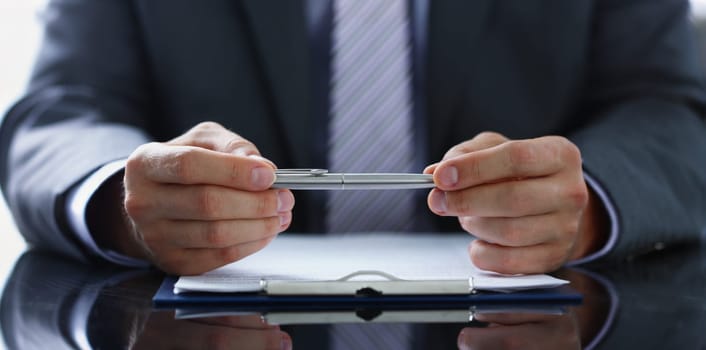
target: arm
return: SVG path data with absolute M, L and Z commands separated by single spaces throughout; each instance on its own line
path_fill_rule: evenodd
M 620 2 L 602 1 L 597 4 L 591 68 L 583 111 L 597 116 L 594 122 L 569 137 L 582 151 L 584 168 L 606 191 L 614 203 L 620 225 L 615 249 L 605 259 L 614 261 L 645 253 L 660 247 L 697 241 L 706 224 L 706 164 L 706 134 L 704 85 L 690 24 L 688 1 L 634 1 Z
M 149 260 L 160 268 L 175 274 L 200 273 L 243 257 L 261 248 L 289 226 L 294 199 L 288 190 L 268 190 L 274 178 L 274 164 L 262 158 L 252 143 L 214 123 L 202 123 L 183 134 L 166 142 L 152 142 L 156 132 L 171 137 L 170 118 L 157 108 L 149 79 L 151 71 L 144 60 L 139 22 L 133 17 L 132 2 L 56 0 L 49 5 L 44 46 L 27 95 L 8 115 L 1 129 L 0 160 L 8 166 L 1 168 L 0 179 L 21 231 L 31 244 L 82 258 L 93 255 L 88 246 L 76 236 L 66 221 L 66 197 L 70 190 L 97 169 L 113 160 L 127 159 L 124 177 L 112 177 L 92 195 L 86 209 L 88 228 L 99 248 Z
M 143 129 L 146 117 L 152 109 L 147 70 L 140 55 L 138 35 L 128 2 L 114 1 L 53 1 L 48 4 L 44 15 L 45 23 L 44 39 L 27 93 L 7 114 L 0 129 L 0 179 L 8 204 L 25 239 L 31 244 L 84 259 L 89 254 L 68 228 L 65 215 L 65 197 L 69 189 L 89 174 L 110 161 L 126 158 L 135 148 L 149 140 Z
M 501 135 L 486 133 L 452 148 L 440 163 L 426 169 L 434 174 L 439 190 L 432 191 L 429 198 L 430 207 L 438 214 L 459 217 L 462 227 L 480 238 L 471 245 L 470 255 L 479 267 L 507 273 L 551 271 L 570 259 L 579 259 L 599 250 L 605 245 L 609 225 L 619 225 L 615 247 L 604 257 L 608 260 L 627 258 L 669 244 L 697 241 L 706 224 L 706 174 L 703 167 L 706 150 L 706 130 L 703 117 L 704 93 L 688 23 L 688 1 L 606 1 L 596 3 L 589 71 L 580 112 L 588 115 L 575 120 L 591 120 L 564 137 L 543 137 L 527 140 L 509 140 Z M 607 193 L 618 219 L 607 223 L 605 207 L 584 183 L 584 171 Z

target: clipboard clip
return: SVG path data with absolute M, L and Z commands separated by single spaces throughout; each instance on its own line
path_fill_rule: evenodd
M 476 294 L 473 277 L 463 280 L 412 280 L 402 279 L 386 272 L 374 270 L 360 270 L 334 280 L 307 281 L 297 280 L 270 280 L 260 279 L 261 290 L 269 295 L 352 295 L 359 296 L 402 295 L 408 295 L 425 294 L 429 295 L 458 294 Z M 354 278 L 367 276 L 377 277 L 376 279 L 364 278 L 360 280 Z
M 395 276 L 388 273 L 382 271 L 372 270 L 361 270 L 349 274 L 337 280 L 342 282 L 349 281 L 356 277 L 363 276 L 377 276 L 382 277 L 389 281 L 403 281 L 403 280 Z M 359 297 L 379 296 L 383 295 L 383 291 L 375 289 L 368 286 L 366 286 L 355 291 L 354 296 Z

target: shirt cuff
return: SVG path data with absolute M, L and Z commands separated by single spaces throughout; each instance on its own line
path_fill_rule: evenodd
M 130 257 L 111 250 L 102 249 L 97 245 L 90 232 L 85 218 L 87 205 L 93 195 L 106 181 L 125 167 L 126 159 L 123 159 L 106 164 L 90 175 L 84 180 L 70 190 L 68 194 L 67 219 L 72 230 L 83 244 L 94 254 L 116 264 L 133 267 L 148 267 L 149 263 L 143 260 Z
M 600 186 L 596 180 L 586 173 L 584 171 L 584 178 L 586 182 L 601 200 L 606 211 L 609 217 L 610 225 L 609 237 L 605 245 L 596 252 L 585 257 L 571 261 L 567 265 L 572 266 L 591 262 L 605 256 L 612 250 L 616 243 L 619 234 L 618 229 L 619 225 L 618 218 L 614 205 L 608 196 L 605 190 Z

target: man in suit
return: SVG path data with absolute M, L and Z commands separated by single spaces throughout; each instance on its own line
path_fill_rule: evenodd
M 56 0 L 48 5 L 44 43 L 26 96 L 9 111 L 0 130 L 0 181 L 19 228 L 29 242 L 82 258 L 95 256 L 130 265 L 146 260 L 171 273 L 200 273 L 246 256 L 266 246 L 280 231 L 325 231 L 322 193 L 297 193 L 297 210 L 291 191 L 269 189 L 275 177 L 273 167 L 311 168 L 326 164 L 333 139 L 325 126 L 333 122 L 333 54 L 329 56 L 336 26 L 332 1 L 213 1 L 197 5 L 187 1 Z M 664 246 L 696 241 L 706 224 L 706 172 L 703 166 L 706 152 L 705 97 L 688 23 L 688 1 L 454 1 L 405 1 L 412 44 L 409 91 L 414 103 L 410 114 L 415 164 L 432 164 L 423 171 L 433 174 L 437 187 L 428 194 L 428 209 L 417 211 L 415 229 L 467 230 L 479 238 L 468 247 L 471 258 L 481 268 L 509 273 L 548 272 L 569 261 L 619 260 Z

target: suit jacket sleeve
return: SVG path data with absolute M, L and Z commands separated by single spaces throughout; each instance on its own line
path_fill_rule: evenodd
M 149 79 L 141 53 L 138 26 L 134 24 L 129 1 L 81 1 L 57 0 L 49 3 L 44 14 L 45 26 L 44 39 L 27 94 L 7 114 L 0 129 L 0 179 L 8 203 L 21 232 L 29 243 L 65 253 L 77 257 L 86 257 L 85 250 L 67 228 L 63 201 L 68 189 L 100 166 L 112 160 L 125 158 L 139 145 L 149 140 L 142 130 L 150 109 Z
M 683 244 L 697 240 L 706 226 L 706 126 L 704 120 L 704 94 L 701 73 L 689 21 L 688 1 L 603 1 L 596 4 L 590 68 L 583 112 L 590 114 L 593 121 L 571 136 L 582 151 L 585 170 L 605 188 L 615 205 L 620 233 L 615 247 L 607 256 L 608 260 L 620 259 L 648 252 L 669 245 Z

